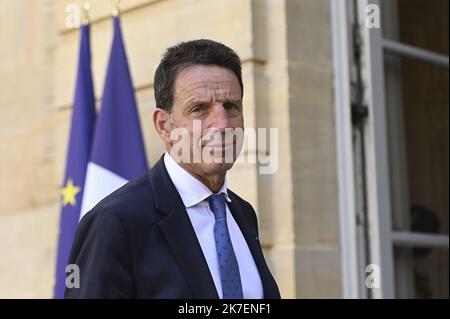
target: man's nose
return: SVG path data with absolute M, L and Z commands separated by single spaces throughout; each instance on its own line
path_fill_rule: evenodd
M 225 106 L 221 103 L 216 103 L 215 105 L 214 103 L 210 127 L 213 127 L 220 130 L 221 132 L 225 132 L 225 128 L 230 128 L 231 126 L 230 117 L 228 111 L 223 107 Z

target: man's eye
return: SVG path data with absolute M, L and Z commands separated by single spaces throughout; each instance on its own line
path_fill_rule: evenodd
M 238 109 L 238 108 L 237 104 L 231 103 L 225 103 L 224 106 L 225 109 Z
M 192 113 L 199 112 L 203 111 L 204 110 L 204 106 L 202 105 L 197 105 L 199 106 L 194 106 L 191 110 Z

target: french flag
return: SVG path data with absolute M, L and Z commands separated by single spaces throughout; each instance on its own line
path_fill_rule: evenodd
M 114 34 L 100 110 L 96 123 L 92 148 L 91 158 L 88 164 L 83 200 L 81 208 L 80 219 L 102 199 L 129 181 L 145 174 L 148 170 L 147 162 L 133 87 L 128 65 L 127 58 L 122 36 L 119 16 L 113 18 Z

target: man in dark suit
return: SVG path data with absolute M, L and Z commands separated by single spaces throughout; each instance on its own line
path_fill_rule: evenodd
M 228 130 L 242 131 L 244 127 L 242 106 L 243 90 L 240 59 L 235 52 L 222 44 L 209 40 L 196 40 L 182 43 L 168 49 L 155 73 L 154 86 L 157 108 L 153 115 L 154 127 L 166 145 L 166 152 L 146 175 L 125 185 L 104 199 L 82 219 L 78 227 L 68 263 L 78 265 L 80 272 L 80 288 L 66 288 L 65 298 L 280 298 L 279 290 L 265 261 L 259 241 L 256 215 L 252 206 L 227 188 L 226 173 L 232 166 L 242 145 L 236 138 L 227 139 Z M 201 154 L 199 161 L 195 154 Z

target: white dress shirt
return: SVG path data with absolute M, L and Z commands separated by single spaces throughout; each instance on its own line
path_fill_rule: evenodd
M 213 213 L 210 209 L 206 199 L 213 193 L 201 182 L 176 163 L 174 159 L 166 152 L 164 156 L 164 162 L 169 175 L 177 190 L 181 197 L 208 265 L 211 274 L 217 291 L 220 298 L 222 299 L 222 288 L 214 235 L 214 230 L 215 218 Z M 226 205 L 226 214 L 227 224 L 232 244 L 238 263 L 244 298 L 249 299 L 263 299 L 263 289 L 258 270 L 243 234 L 229 210 L 228 205 Z M 224 193 L 227 203 L 232 200 L 228 197 L 226 179 L 219 192 Z

